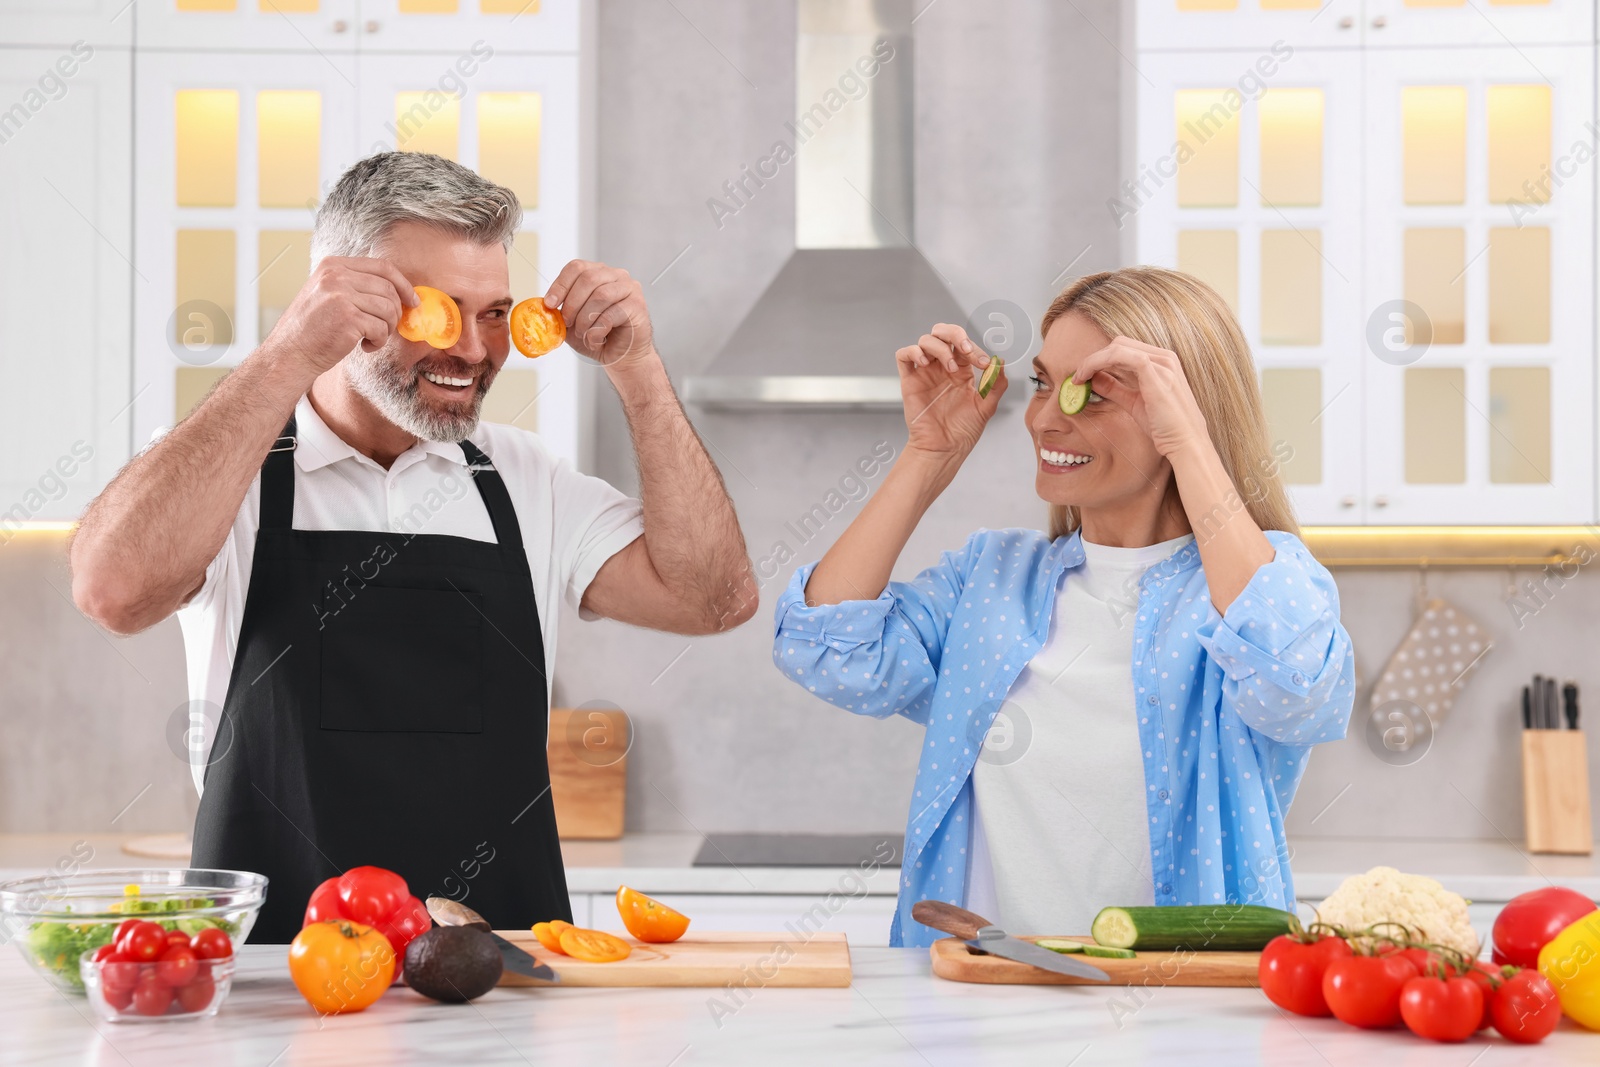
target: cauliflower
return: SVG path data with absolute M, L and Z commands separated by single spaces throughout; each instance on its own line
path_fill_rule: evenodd
M 1436 880 L 1422 876 L 1403 873 L 1392 867 L 1378 866 L 1365 873 L 1347 878 L 1316 910 L 1321 921 L 1355 932 L 1376 923 L 1386 921 L 1404 924 L 1424 940 L 1455 948 L 1475 958 L 1480 950 L 1479 938 L 1471 926 L 1467 902 L 1463 897 L 1446 889 Z

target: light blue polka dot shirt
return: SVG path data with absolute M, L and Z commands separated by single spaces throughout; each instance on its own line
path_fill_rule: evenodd
M 1294 898 L 1283 824 L 1313 744 L 1343 738 L 1353 705 L 1353 656 L 1332 577 L 1294 534 L 1267 531 L 1275 553 L 1220 616 L 1211 604 L 1196 542 L 1190 542 L 1143 574 L 1135 601 L 1131 670 L 1144 764 L 1155 902 L 1163 905 L 1245 902 L 1292 908 Z M 854 713 L 882 718 L 899 713 L 927 727 L 907 825 L 904 865 L 891 945 L 926 945 L 943 935 L 912 920 L 911 906 L 924 898 L 963 904 L 973 807 L 972 771 L 991 723 L 1017 677 L 1045 642 L 1061 576 L 1085 560 L 1078 532 L 1051 542 L 1040 530 L 981 530 L 910 582 L 892 582 L 878 599 L 807 608 L 803 592 L 815 564 L 800 568 L 776 605 L 774 661 L 786 676 L 832 704 Z

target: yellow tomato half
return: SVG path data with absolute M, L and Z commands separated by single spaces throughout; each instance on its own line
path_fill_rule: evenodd
M 677 940 L 686 932 L 690 922 L 688 917 L 635 890 L 623 886 L 618 889 L 616 900 L 617 907 L 624 925 L 630 934 L 641 941 L 655 943 L 665 943 Z
M 346 920 L 331 920 L 308 924 L 292 941 L 289 952 L 289 967 L 292 980 L 305 999 L 319 1012 L 326 1014 L 361 1011 L 377 1000 L 393 982 L 396 960 L 394 951 L 387 937 L 372 927 Z

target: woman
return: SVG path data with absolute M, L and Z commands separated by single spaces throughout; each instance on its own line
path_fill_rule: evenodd
M 1037 493 L 1049 504 L 1049 530 L 980 530 L 911 582 L 890 582 L 891 570 L 921 516 L 952 480 L 998 406 L 1007 378 L 981 398 L 972 373 L 991 362 L 957 326 L 941 325 L 896 355 L 909 431 L 908 445 L 862 512 L 819 563 L 800 569 L 776 607 L 775 661 L 787 676 L 831 703 L 865 716 L 903 715 L 927 727 L 908 823 L 900 898 L 891 944 L 926 945 L 940 934 L 911 920 L 911 905 L 925 897 L 958 903 L 1020 934 L 1083 934 L 1101 905 L 1249 902 L 1294 908 L 1283 822 L 1313 743 L 1342 738 L 1353 703 L 1353 659 L 1332 578 L 1304 547 L 1276 470 L 1248 347 L 1229 309 L 1214 291 L 1185 274 L 1145 266 L 1083 277 L 1057 297 L 1046 313 L 1025 420 L 1035 451 Z M 1059 393 L 1066 382 L 1092 386 L 1082 410 L 1065 415 Z

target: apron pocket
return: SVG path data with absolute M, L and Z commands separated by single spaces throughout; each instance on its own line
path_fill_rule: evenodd
M 483 720 L 483 656 L 481 597 L 476 592 L 368 586 L 359 590 L 321 630 L 320 725 L 324 730 L 428 733 L 481 733 Z

